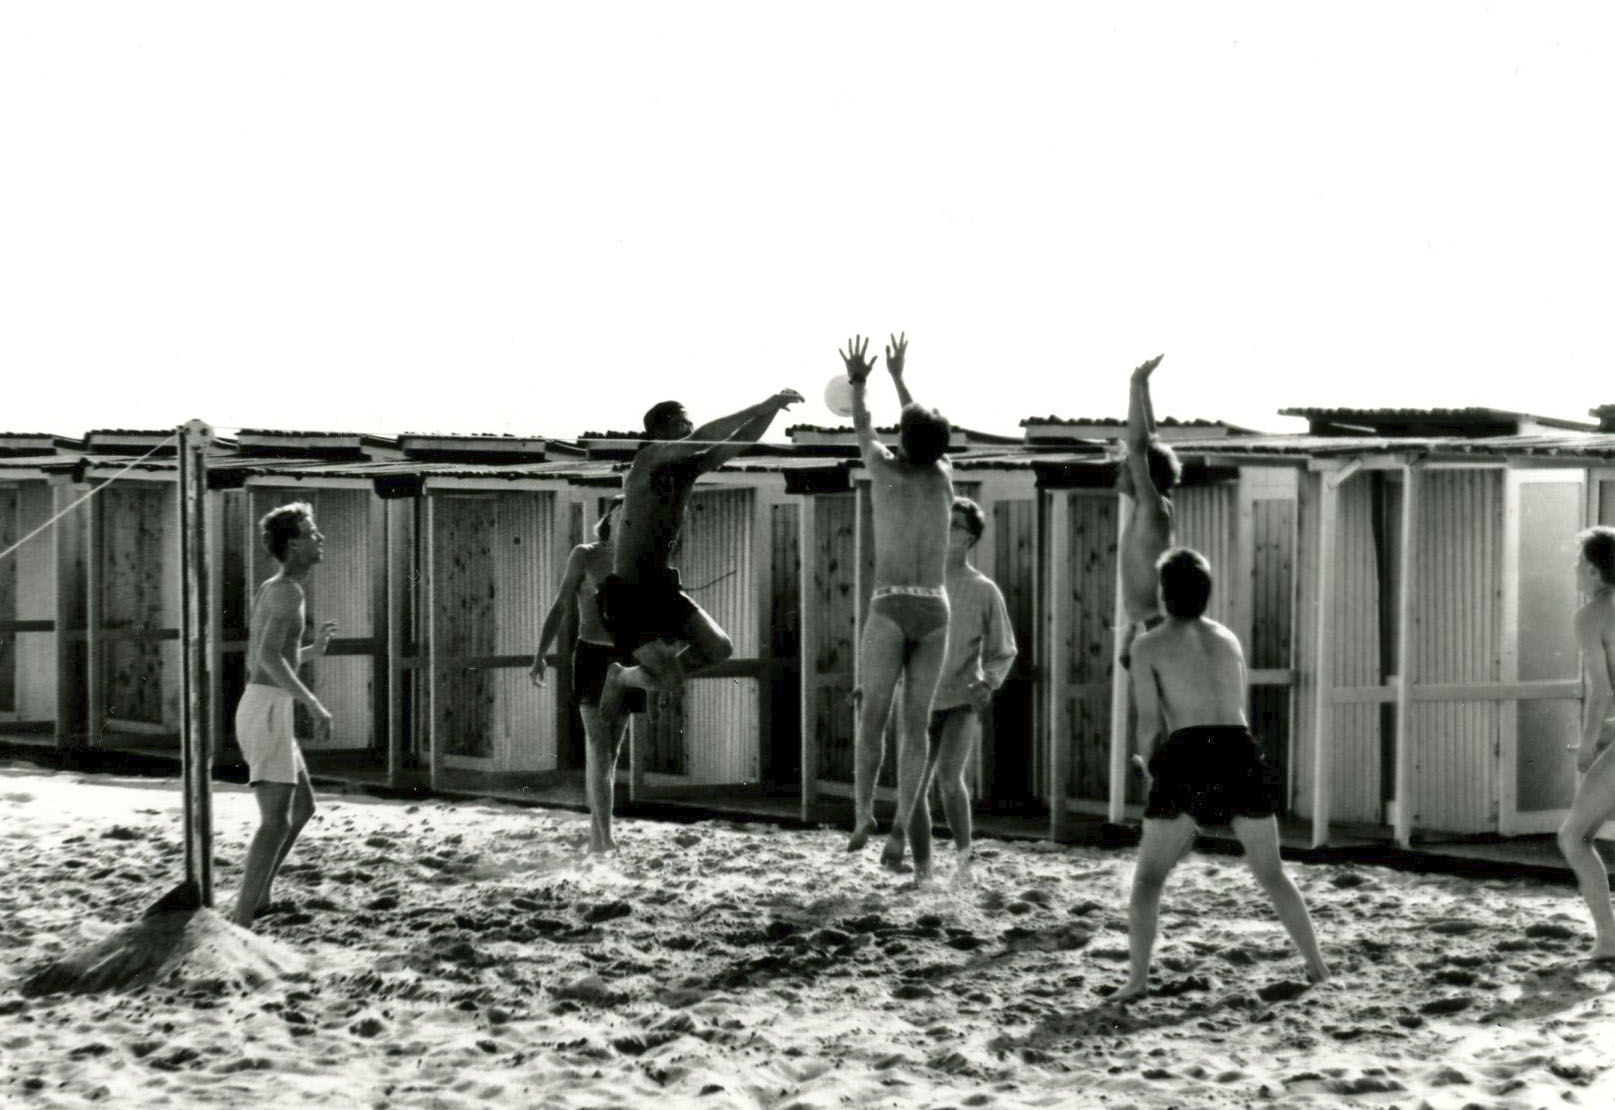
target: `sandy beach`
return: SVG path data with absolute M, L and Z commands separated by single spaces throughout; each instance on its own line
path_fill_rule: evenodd
M 1293 865 L 1337 978 L 1306 990 L 1299 961 L 1237 858 L 1194 855 L 1168 885 L 1152 996 L 1123 1009 L 1105 1001 L 1126 970 L 1125 897 L 1132 851 L 982 841 L 973 888 L 950 889 L 951 844 L 941 843 L 941 886 L 923 891 L 844 851 L 844 833 L 719 822 L 623 822 L 620 855 L 605 863 L 585 859 L 583 815 L 502 805 L 327 794 L 276 889 L 277 906 L 257 930 L 286 974 L 253 984 L 222 956 L 128 995 L 22 997 L 19 980 L 42 963 L 115 933 L 180 876 L 180 796 L 173 782 L 47 771 L 14 762 L 0 767 L 7 877 L 0 896 L 0 1102 L 7 1106 L 676 1107 L 1208 1107 L 1270 1104 L 1524 1107 L 1615 1104 L 1615 972 L 1580 960 L 1591 930 L 1571 888 L 1530 881 L 1479 881 L 1352 865 Z M 215 794 L 220 903 L 232 896 L 255 807 L 244 787 L 220 785 Z

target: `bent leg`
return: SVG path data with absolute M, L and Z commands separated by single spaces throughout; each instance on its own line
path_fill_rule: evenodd
M 258 782 L 253 788 L 260 812 L 260 822 L 249 845 L 244 863 L 242 883 L 233 917 L 235 924 L 249 929 L 261 899 L 267 893 L 290 829 L 293 796 L 298 787 L 288 783 Z
M 1610 757 L 1615 748 L 1611 746 L 1596 758 L 1579 785 L 1568 815 L 1558 831 L 1558 841 L 1561 851 L 1576 877 L 1579 890 L 1591 913 L 1595 930 L 1594 959 L 1615 958 L 1615 913 L 1612 909 L 1607 869 L 1594 844 L 1598 829 L 1615 814 L 1615 760 Z
M 883 757 L 884 734 L 890 713 L 893 690 L 903 662 L 904 639 L 896 625 L 887 618 L 872 610 L 866 616 L 859 656 L 861 694 L 855 736 L 854 767 L 854 829 L 847 850 L 856 851 L 863 847 L 876 828 L 873 813 L 875 789 Z
M 710 614 L 692 602 L 690 606 L 691 611 L 681 629 L 681 638 L 686 646 L 674 657 L 673 664 L 680 679 L 728 659 L 733 655 L 733 642 Z
M 1309 980 L 1315 983 L 1329 979 L 1330 971 L 1320 951 L 1311 918 L 1303 898 L 1283 868 L 1280 856 L 1277 823 L 1274 817 L 1253 818 L 1236 816 L 1232 820 L 1232 827 L 1244 849 L 1247 864 L 1271 901 L 1283 925 L 1305 961 Z
M 931 703 L 946 656 L 948 626 L 944 624 L 909 648 L 899 726 L 897 812 L 881 862 L 895 868 L 902 860 L 905 831 L 913 846 L 916 877 L 923 882 L 931 877 L 931 816 L 924 789 L 928 752 L 928 725 Z
M 1124 1001 L 1143 995 L 1147 988 L 1148 972 L 1158 929 L 1159 903 L 1166 878 L 1195 838 L 1195 824 L 1187 814 L 1181 814 L 1169 819 L 1145 818 L 1136 862 L 1129 908 L 1129 935 L 1130 971 L 1127 983 L 1113 996 L 1116 1001 Z
M 956 846 L 957 864 L 954 881 L 961 884 L 969 881 L 972 839 L 972 817 L 967 772 L 980 735 L 980 716 L 974 710 L 958 709 L 949 713 L 943 723 L 934 762 L 938 785 L 947 824 Z

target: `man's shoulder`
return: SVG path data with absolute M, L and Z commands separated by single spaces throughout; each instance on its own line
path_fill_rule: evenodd
M 1596 631 L 1606 633 L 1615 628 L 1615 604 L 1609 598 L 1594 598 L 1583 605 L 1575 615 L 1574 620 L 1577 631 Z
M 259 599 L 261 605 L 280 607 L 288 606 L 295 607 L 301 605 L 306 594 L 300 584 L 290 579 L 277 576 L 267 580 L 262 584 Z

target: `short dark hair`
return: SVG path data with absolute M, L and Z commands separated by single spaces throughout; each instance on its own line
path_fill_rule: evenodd
M 935 409 L 928 409 L 912 402 L 902 408 L 899 423 L 899 441 L 906 461 L 920 465 L 930 465 L 942 457 L 948 448 L 951 438 L 951 426 L 948 420 Z
M 616 495 L 610 499 L 602 511 L 593 529 L 595 537 L 602 542 L 609 542 L 611 535 L 611 517 L 624 503 L 624 495 Z
M 313 508 L 309 503 L 298 501 L 275 508 L 262 517 L 259 525 L 263 543 L 270 554 L 278 561 L 283 561 L 288 544 L 301 534 L 301 524 L 303 520 L 313 521 Z
M 1181 476 L 1181 462 L 1171 447 L 1155 439 L 1151 439 L 1147 448 L 1147 461 L 1152 484 L 1158 494 L 1169 495 L 1171 490 L 1178 484 Z
M 644 430 L 651 437 L 657 437 L 666 429 L 666 425 L 672 420 L 679 417 L 688 418 L 683 404 L 675 400 L 664 400 L 654 405 L 646 411 L 643 418 Z
M 1211 594 L 1213 581 L 1209 562 L 1198 552 L 1187 547 L 1172 548 L 1162 555 L 1156 563 L 1162 602 L 1169 616 L 1185 619 L 1194 619 L 1203 616 Z
M 1585 530 L 1578 535 L 1582 557 L 1597 570 L 1604 585 L 1615 585 L 1615 528 L 1607 526 L 1596 526 Z
M 985 529 L 985 518 L 981 507 L 972 499 L 956 495 L 952 502 L 951 513 L 963 517 L 972 538 L 972 545 L 980 539 Z

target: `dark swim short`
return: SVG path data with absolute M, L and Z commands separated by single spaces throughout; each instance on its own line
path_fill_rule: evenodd
M 610 646 L 579 640 L 575 645 L 572 660 L 572 689 L 574 701 L 580 706 L 598 705 L 610 663 L 617 662 L 629 667 L 634 661 Z M 630 687 L 623 691 L 622 712 L 641 713 L 646 711 L 645 690 Z
M 1187 812 L 1200 826 L 1228 824 L 1232 817 L 1262 818 L 1275 815 L 1282 809 L 1283 785 L 1277 769 L 1265 759 L 1246 726 L 1203 726 L 1177 730 L 1151 756 L 1149 764 L 1152 781 L 1144 817 L 1169 820 Z
M 631 583 L 613 575 L 604 579 L 596 596 L 602 620 L 619 652 L 629 656 L 645 644 L 664 639 L 682 639 L 691 619 L 698 611 L 694 603 L 681 589 L 677 570 L 670 570 L 658 579 Z

